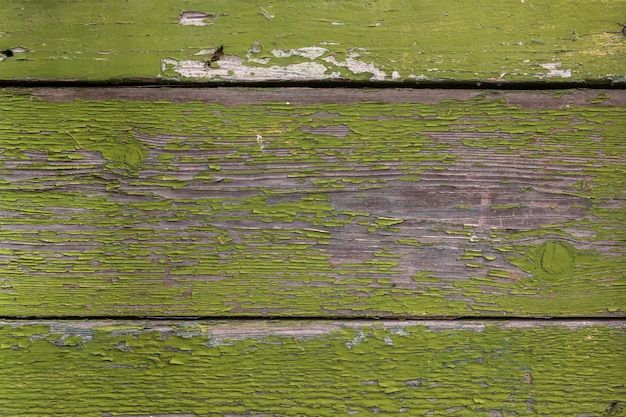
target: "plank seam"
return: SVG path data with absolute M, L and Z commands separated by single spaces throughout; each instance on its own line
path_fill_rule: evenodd
M 239 88 L 263 88 L 274 89 L 280 87 L 364 89 L 443 89 L 516 90 L 524 91 L 529 90 L 565 90 L 582 88 L 589 89 L 601 89 L 622 90 L 626 89 L 626 82 L 610 80 L 568 81 L 552 81 L 515 82 L 473 81 L 409 81 L 403 82 L 381 81 L 352 81 L 348 80 L 336 81 L 292 81 L 228 82 L 214 82 L 198 83 L 186 81 L 165 80 L 161 81 L 153 80 L 138 80 L 134 79 L 103 81 L 55 80 L 36 80 L 28 81 L 0 79 L 0 88 L 14 87 L 31 88 L 55 88 L 88 87 L 98 88 L 111 87 L 167 87 L 212 88 L 224 87 Z

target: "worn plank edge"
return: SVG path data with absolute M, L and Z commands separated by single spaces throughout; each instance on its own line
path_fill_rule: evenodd
M 333 104 L 342 105 L 374 100 L 383 103 L 411 103 L 434 104 L 446 99 L 469 100 L 479 96 L 491 99 L 503 98 L 509 104 L 528 109 L 564 108 L 568 105 L 589 105 L 593 102 L 595 106 L 626 106 L 626 90 L 601 88 L 597 89 L 591 88 L 521 89 L 501 90 L 490 86 L 483 89 L 475 87 L 469 88 L 396 88 L 380 88 L 376 85 L 369 88 L 315 88 L 301 85 L 291 86 L 282 83 L 271 88 L 257 88 L 249 85 L 244 88 L 221 87 L 205 88 L 194 86 L 175 86 L 171 87 L 157 85 L 135 86 L 47 86 L 39 86 L 33 83 L 23 87 L 3 87 L 3 92 L 10 94 L 30 94 L 45 101 L 56 102 L 71 102 L 77 100 L 97 100 L 116 99 L 136 101 L 169 101 L 173 103 L 183 103 L 193 101 L 201 101 L 208 104 L 234 105 L 243 104 L 260 104 L 270 102 L 279 102 L 287 100 L 294 105 Z M 594 102 L 602 94 L 604 99 Z

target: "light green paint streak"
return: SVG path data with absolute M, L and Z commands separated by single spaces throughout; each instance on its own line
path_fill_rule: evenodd
M 509 205 L 493 205 L 490 207 L 494 210 L 506 210 L 519 208 L 523 208 L 524 207 L 520 204 L 511 204 Z
M 40 101 L 23 91 L 0 96 L 0 106 L 12 116 L 0 120 L 0 209 L 0 236 L 4 244 L 0 257 L 4 277 L 0 284 L 0 311 L 5 315 L 83 315 L 88 314 L 169 315 L 254 315 L 267 310 L 273 315 L 312 315 L 364 311 L 368 315 L 477 315 L 488 309 L 493 314 L 558 315 L 591 315 L 624 310 L 622 250 L 613 242 L 624 241 L 625 210 L 609 205 L 622 193 L 626 171 L 620 156 L 625 153 L 622 128 L 616 121 L 626 118 L 625 109 L 612 107 L 533 111 L 483 98 L 426 105 L 417 103 L 293 106 L 277 103 L 232 107 L 194 102 L 182 103 L 114 100 L 55 103 Z M 459 247 L 460 279 L 450 280 L 419 262 L 408 274 L 406 263 L 434 245 L 434 241 L 412 238 L 411 218 L 389 217 L 388 209 L 358 210 L 335 203 L 341 189 L 356 193 L 364 185 L 388 190 L 392 185 L 372 168 L 393 161 L 393 172 L 406 179 L 403 174 L 444 170 L 466 157 L 447 143 L 433 139 L 432 131 L 487 133 L 488 139 L 464 139 L 468 149 L 499 155 L 524 151 L 525 158 L 580 158 L 585 182 L 574 182 L 568 193 L 589 204 L 582 218 L 523 231 L 492 229 L 491 253 L 481 252 L 490 265 L 479 275 L 483 262 L 470 250 L 475 228 L 442 223 L 433 227 L 434 236 L 450 236 Z M 335 261 L 345 230 L 369 232 L 390 248 L 373 250 L 354 262 Z M 345 125 L 352 133 L 342 139 L 333 136 L 308 134 L 300 128 L 314 124 Z M 414 282 L 438 282 L 441 286 L 396 287 L 394 277 L 412 274 Z M 288 187 L 259 187 L 255 179 L 275 175 L 289 179 Z M 238 198 L 223 191 L 243 177 L 249 184 Z M 552 176 L 565 175 L 545 165 L 546 184 Z M 196 194 L 185 192 L 209 186 L 224 187 Z M 324 176 L 340 168 L 345 178 Z M 557 129 L 568 133 L 565 143 L 554 133 Z M 262 150 L 255 137 L 259 134 L 267 141 Z M 496 298 L 485 287 L 508 295 Z M 601 246 L 611 246 L 613 253 L 600 253 Z M 187 179 L 189 170 L 200 174 Z M 466 267 L 464 255 L 473 258 Z M 317 114 L 333 114 L 325 119 Z
M 578 2 L 574 8 L 569 0 L 546 0 L 499 2 L 469 0 L 455 1 L 424 0 L 416 1 L 390 0 L 373 2 L 360 0 L 312 2 L 301 0 L 260 5 L 256 2 L 218 0 L 208 3 L 204 1 L 143 0 L 98 2 L 79 0 L 58 2 L 8 0 L 0 11 L 0 19 L 3 23 L 2 49 L 23 46 L 27 51 L 0 62 L 2 80 L 73 79 L 116 82 L 134 79 L 204 81 L 208 79 L 184 78 L 169 69 L 162 73 L 162 59 L 193 60 L 200 66 L 211 55 L 196 55 L 199 51 L 224 45 L 226 54 L 243 60 L 243 66 L 252 70 L 314 63 L 327 68 L 322 78 L 340 77 L 352 80 L 369 80 L 376 73 L 391 81 L 394 70 L 401 81 L 459 80 L 508 82 L 513 81 L 559 81 L 608 80 L 624 83 L 623 63 L 626 59 L 626 47 L 619 20 L 626 6 L 625 0 Z M 177 23 L 182 10 L 219 14 L 218 19 L 207 19 L 208 26 L 184 26 Z M 321 55 L 314 59 L 301 56 L 276 57 L 272 50 L 290 51 L 309 47 L 325 48 Z M 263 43 L 262 52 L 249 54 L 254 41 Z M 351 59 L 362 61 L 362 69 L 348 68 Z M 260 7 L 275 17 L 267 20 Z
M 335 326 L 319 332 L 324 323 L 309 326 L 292 323 L 298 335 L 289 335 L 289 323 L 229 324 L 238 336 L 227 336 L 224 323 L 179 323 L 172 327 L 162 324 L 157 328 L 110 324 L 91 329 L 88 323 L 66 323 L 51 330 L 43 325 L 0 324 L 0 349 L 3 359 L 3 382 L 0 386 L 0 397 L 12 399 L 3 403 L 3 414 L 28 417 L 43 415 L 163 415 L 188 414 L 218 416 L 247 415 L 315 416 L 360 415 L 445 415 L 454 410 L 462 415 L 601 415 L 615 401 L 622 407 L 626 393 L 623 387 L 623 353 L 618 347 L 624 343 L 623 325 L 614 324 L 573 327 L 526 325 L 521 327 L 477 324 L 456 328 L 438 328 L 405 324 L 361 326 Z

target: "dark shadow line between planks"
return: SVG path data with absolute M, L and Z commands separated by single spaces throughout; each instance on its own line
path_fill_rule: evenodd
M 291 87 L 313 88 L 384 89 L 469 89 L 502 90 L 564 90 L 580 88 L 591 89 L 626 89 L 626 81 L 602 80 L 572 81 L 568 82 L 560 81 L 535 81 L 505 82 L 477 80 L 471 81 L 456 81 L 452 80 L 430 81 L 363 81 L 341 80 L 281 81 L 238 82 L 220 81 L 209 81 L 199 82 L 187 80 L 178 81 L 174 80 L 140 79 L 105 80 L 95 81 L 65 80 L 0 80 L 0 88 L 11 87 L 31 88 L 42 87 L 52 88 L 75 87 L 171 87 L 210 88 L 226 87 L 237 88 L 268 88 Z

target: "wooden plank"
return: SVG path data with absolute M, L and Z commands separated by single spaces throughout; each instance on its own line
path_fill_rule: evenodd
M 624 255 L 624 200 L 626 91 L 495 92 L 475 91 L 289 89 L 267 90 L 137 89 L 64 89 L 2 90 L 0 107 L 6 114 L 0 123 L 0 316 L 292 316 L 330 317 L 623 316 L 626 303 Z
M 568 0 L 501 1 L 471 0 L 369 1 L 313 2 L 302 0 L 283 2 L 174 0 L 111 0 L 104 2 L 77 0 L 54 2 L 3 0 L 0 9 L 0 19 L 3 23 L 0 48 L 7 53 L 0 56 L 0 81 L 75 80 L 102 82 L 146 81 L 227 82 L 346 80 L 355 81 L 392 81 L 414 83 L 447 82 L 490 82 L 500 84 L 520 82 L 603 82 L 623 85 L 626 81 L 623 64 L 626 60 L 626 47 L 620 19 L 626 6 L 626 0 L 588 0 L 574 5 Z M 216 49 L 223 44 L 225 50 L 221 59 L 208 65 Z
M 44 415 L 151 416 L 289 416 L 388 415 L 583 416 L 594 417 L 621 416 L 626 405 L 624 338 L 624 321 L 573 321 L 561 322 L 531 321 L 483 322 L 426 321 L 376 322 L 233 322 L 70 321 L 0 322 L 0 349 L 3 359 L 0 393 L 3 403 L 1 415 L 39 416 Z

